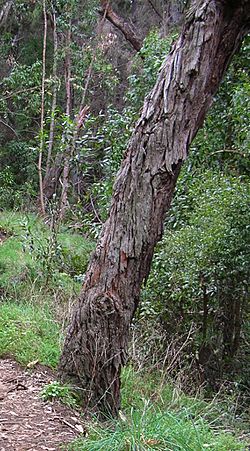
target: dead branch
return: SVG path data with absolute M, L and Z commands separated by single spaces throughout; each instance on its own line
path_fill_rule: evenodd
M 142 41 L 138 36 L 132 24 L 128 23 L 124 18 L 120 16 L 115 12 L 113 10 L 108 1 L 109 0 L 101 0 L 102 14 L 106 11 L 106 19 L 110 21 L 116 28 L 120 30 L 126 39 L 126 40 L 130 42 L 130 43 L 137 52 L 141 49 L 142 45 Z

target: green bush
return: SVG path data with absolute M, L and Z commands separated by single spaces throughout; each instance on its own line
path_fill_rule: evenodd
M 140 318 L 159 318 L 170 338 L 177 334 L 185 336 L 192 326 L 195 330 L 195 338 L 189 351 L 195 358 L 197 364 L 209 379 L 223 377 L 223 373 L 231 368 L 236 372 L 247 364 L 242 336 L 247 332 L 245 326 L 249 318 L 248 303 L 248 284 L 250 273 L 250 235 L 249 231 L 250 215 L 249 207 L 250 201 L 250 184 L 238 178 L 224 176 L 208 171 L 202 177 L 191 182 L 182 200 L 187 203 L 188 208 L 183 207 L 184 222 L 178 220 L 177 225 L 172 222 L 156 252 L 151 273 L 143 294 L 143 301 L 139 314 Z M 176 210 L 173 205 L 172 216 Z
M 0 149 L 0 166 L 4 168 L 4 169 L 0 171 L 0 208 L 14 208 L 25 207 L 27 210 L 27 205 L 31 206 L 37 196 L 37 186 L 38 182 L 37 167 L 37 152 L 31 146 L 29 143 L 12 140 Z

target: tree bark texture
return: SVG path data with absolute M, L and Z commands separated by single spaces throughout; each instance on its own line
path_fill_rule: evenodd
M 54 161 L 50 163 L 50 168 L 47 170 L 43 180 L 43 188 L 44 198 L 47 204 L 50 200 L 51 200 L 53 196 L 57 191 L 59 185 L 59 181 L 62 173 L 63 171 L 63 154 L 59 152 L 56 156 Z
M 165 60 L 154 88 L 145 101 L 140 118 L 135 128 L 115 183 L 109 218 L 104 226 L 95 251 L 90 262 L 81 294 L 73 313 L 66 337 L 59 367 L 61 378 L 70 380 L 81 389 L 84 407 L 93 406 L 99 411 L 116 415 L 120 406 L 120 370 L 125 365 L 130 324 L 138 304 L 141 285 L 148 275 L 155 245 L 162 235 L 165 214 L 170 205 L 177 177 L 182 163 L 187 157 L 189 146 L 203 122 L 206 113 L 218 88 L 224 73 L 233 55 L 238 48 L 247 29 L 250 13 L 250 1 L 203 0 L 193 3 L 180 36 Z

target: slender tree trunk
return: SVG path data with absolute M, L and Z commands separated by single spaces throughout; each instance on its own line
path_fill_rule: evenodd
M 46 4 L 46 0 L 43 0 L 43 6 L 44 28 L 43 46 L 42 67 L 42 73 L 41 96 L 41 111 L 40 134 L 40 143 L 38 163 L 39 187 L 39 208 L 41 215 L 45 216 L 45 208 L 43 188 L 42 162 L 44 143 L 44 119 L 45 113 L 44 109 L 45 105 L 44 106 L 45 100 L 45 86 L 46 64 L 46 56 L 47 34 L 47 25 Z
M 62 220 L 65 214 L 66 208 L 67 210 L 68 196 L 69 181 L 70 163 L 71 136 L 69 134 L 69 130 L 70 124 L 67 124 L 68 129 L 66 132 L 67 139 L 67 143 L 65 152 L 64 157 L 64 162 L 63 175 L 62 188 L 59 217 L 59 220 Z M 70 22 L 66 37 L 66 48 L 65 71 L 65 75 L 66 97 L 66 116 L 70 122 L 72 106 L 71 85 L 71 26 L 71 22 Z
M 116 416 L 120 406 L 120 371 L 126 360 L 130 324 L 138 304 L 141 285 L 148 275 L 155 245 L 162 235 L 164 216 L 170 205 L 176 181 L 182 162 L 187 158 L 188 148 L 202 123 L 227 67 L 245 34 L 250 15 L 250 2 L 245 0 L 238 1 L 204 0 L 193 3 L 180 36 L 164 63 L 154 88 L 145 101 L 142 113 L 129 143 L 125 157 L 116 179 L 109 217 L 104 226 L 95 251 L 91 259 L 80 298 L 74 310 L 65 341 L 59 368 L 59 372 L 62 378 L 72 380 L 80 389 L 85 407 L 92 406 L 102 412 L 108 412 Z
M 54 140 L 55 120 L 55 116 L 57 101 L 57 88 L 58 90 L 57 81 L 57 72 L 58 50 L 58 40 L 57 29 L 56 16 L 54 10 L 53 12 L 53 38 L 54 48 L 53 71 L 53 89 L 52 94 L 51 113 L 51 117 L 49 137 L 48 151 L 47 156 L 46 167 L 46 171 L 45 178 L 46 176 L 48 171 L 49 171 L 51 160 L 53 146 Z
M 59 183 L 59 180 L 62 174 L 63 168 L 63 154 L 60 152 L 58 152 L 53 163 L 50 163 L 50 167 L 49 168 L 46 172 L 43 182 L 44 198 L 45 198 L 47 202 L 52 199 L 53 196 L 57 191 Z
M 227 290 L 222 300 L 223 318 L 223 323 L 222 327 L 223 333 L 223 361 L 228 365 L 232 364 L 232 359 L 237 353 L 239 349 L 240 342 L 240 338 L 242 322 L 242 306 L 243 300 L 241 296 L 237 296 L 236 283 L 232 275 L 229 280 L 226 281 Z
M 67 149 L 65 153 L 65 159 L 63 173 L 63 185 L 62 190 L 60 211 L 59 216 L 59 220 L 62 220 L 65 214 L 67 206 L 67 198 L 69 182 L 70 159 L 74 155 L 76 143 L 80 131 L 85 121 L 87 114 L 89 110 L 89 106 L 85 104 L 92 73 L 95 60 L 100 37 L 102 33 L 104 23 L 106 16 L 108 6 L 108 2 L 104 11 L 101 20 L 96 42 L 91 60 L 86 76 L 86 80 L 82 95 L 78 113 L 74 120 L 74 126 L 72 136 L 70 140 L 68 140 L 68 145 Z M 70 83 L 66 81 L 67 99 L 71 98 L 70 97 Z M 69 60 L 65 67 L 70 68 Z M 70 74 L 66 75 L 66 80 L 69 78 Z M 67 100 L 67 110 L 69 110 L 69 105 Z M 68 40 L 70 39 L 68 35 Z
M 55 11 L 53 11 L 52 16 L 53 38 L 54 48 L 53 71 L 53 89 L 52 93 L 51 116 L 48 150 L 46 164 L 46 169 L 45 174 L 43 180 L 43 190 L 45 202 L 48 202 L 52 197 L 56 190 L 60 176 L 62 172 L 62 157 L 60 152 L 56 157 L 55 160 L 51 165 L 52 153 L 54 141 L 55 125 L 55 116 L 57 101 L 57 73 L 58 51 L 58 39 L 56 18 Z
M 182 2 L 176 2 L 176 0 L 169 0 L 166 4 L 164 12 L 163 23 L 164 35 L 167 36 L 174 27 L 180 26 L 183 22 L 184 15 L 184 11 L 185 7 Z
M 128 23 L 125 19 L 117 14 L 112 8 L 110 4 L 110 0 L 101 0 L 102 12 L 106 17 L 115 27 L 121 31 L 126 39 L 132 46 L 136 51 L 140 50 L 142 46 L 142 39 L 139 37 L 137 32 L 132 25 L 133 24 Z

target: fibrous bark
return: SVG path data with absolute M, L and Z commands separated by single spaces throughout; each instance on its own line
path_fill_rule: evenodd
M 71 379 L 80 389 L 85 406 L 94 406 L 100 411 L 107 411 L 116 416 L 120 405 L 120 370 L 125 363 L 130 324 L 138 304 L 141 285 L 148 275 L 155 245 L 161 237 L 165 214 L 170 205 L 176 180 L 182 163 L 187 157 L 189 146 L 202 123 L 232 56 L 238 48 L 247 30 L 250 14 L 250 2 L 244 0 L 238 1 L 204 0 L 194 3 L 181 34 L 164 63 L 154 88 L 145 101 L 142 113 L 129 143 L 125 157 L 116 179 L 109 217 L 104 226 L 95 251 L 91 259 L 80 298 L 74 310 L 66 337 L 60 364 L 59 371 L 63 379 Z

